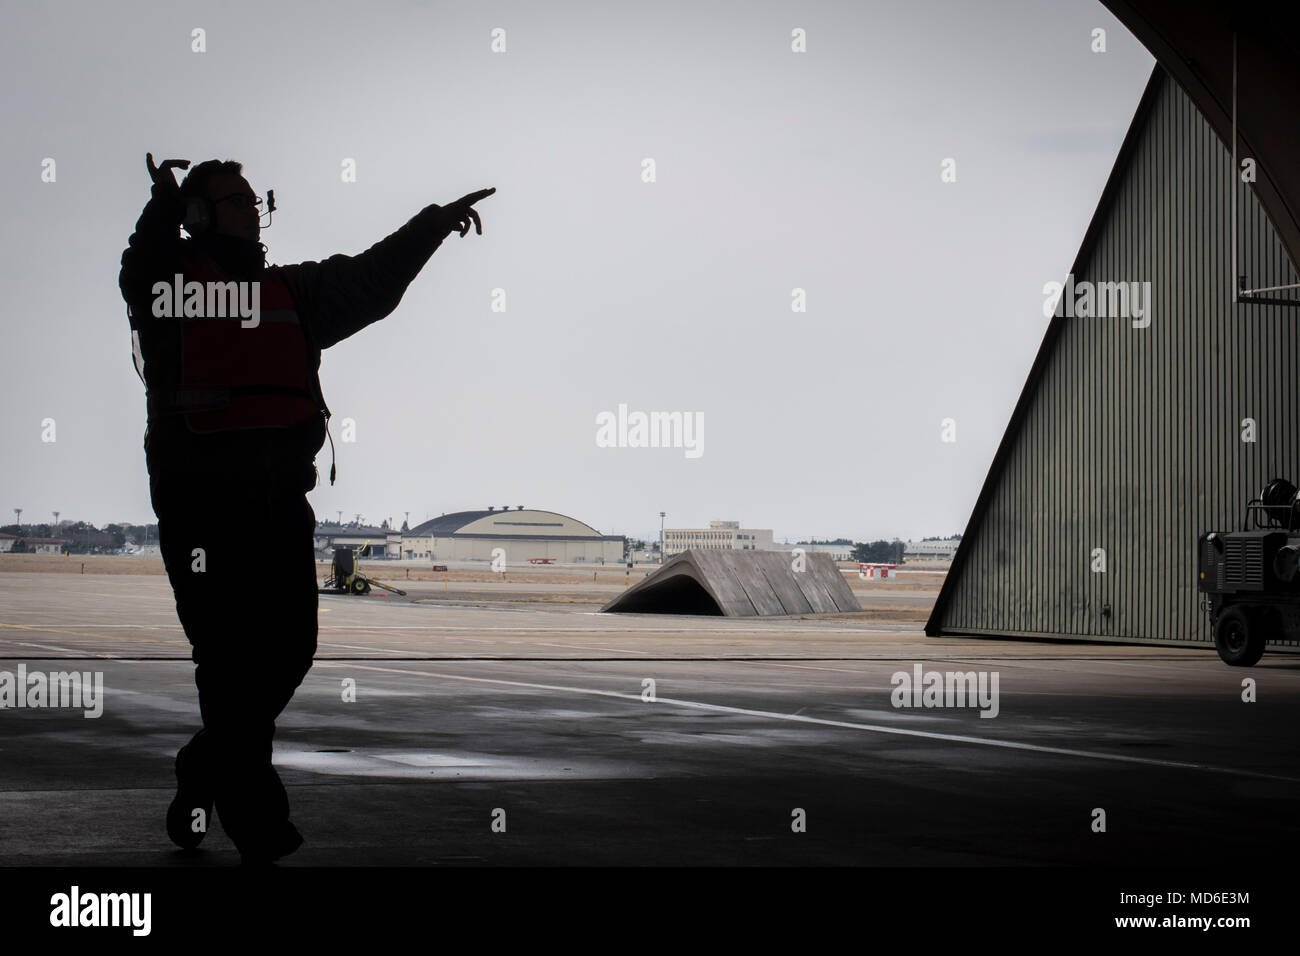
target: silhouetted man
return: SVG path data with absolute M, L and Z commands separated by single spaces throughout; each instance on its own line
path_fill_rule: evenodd
M 268 863 L 298 849 L 303 839 L 290 820 L 287 794 L 271 762 L 276 719 L 310 668 L 317 643 L 317 588 L 314 541 L 315 516 L 305 494 L 318 483 L 314 460 L 326 437 L 329 414 L 317 377 L 321 351 L 391 313 L 416 275 L 450 232 L 483 231 L 472 205 L 496 190 L 478 190 L 445 207 L 430 204 L 396 232 L 356 257 L 342 255 L 288 266 L 268 266 L 260 239 L 260 201 L 234 161 L 200 163 L 178 188 L 172 168 L 188 169 L 189 161 L 167 160 L 159 167 L 147 156 L 153 191 L 123 255 L 119 286 L 128 304 L 136 368 L 147 388 L 148 421 L 144 445 L 163 558 L 192 655 L 203 727 L 176 755 L 177 794 L 167 813 L 167 833 L 177 845 L 190 849 L 202 841 L 214 807 L 245 863 Z

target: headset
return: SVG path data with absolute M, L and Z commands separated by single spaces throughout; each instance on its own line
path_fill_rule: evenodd
M 187 197 L 186 212 L 181 224 L 191 237 L 205 233 L 213 227 L 216 219 L 215 203 L 205 197 Z M 273 189 L 268 189 L 266 200 L 266 212 L 259 215 L 259 228 L 264 229 L 271 225 L 272 215 L 276 208 Z M 265 224 L 260 221 L 263 215 L 267 218 Z

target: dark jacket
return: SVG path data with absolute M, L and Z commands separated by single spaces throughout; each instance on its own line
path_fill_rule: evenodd
M 190 432 L 182 416 L 150 413 L 144 444 L 151 479 L 237 481 L 285 484 L 305 490 L 315 485 L 314 459 L 325 440 L 328 413 L 315 371 L 319 368 L 321 351 L 388 315 L 397 307 L 406 289 L 450 231 L 438 223 L 438 205 L 430 205 L 389 236 L 357 256 L 340 255 L 276 268 L 287 282 L 308 342 L 314 388 L 322 413 L 309 416 L 293 426 L 201 434 Z M 173 320 L 152 316 L 153 284 L 171 281 L 201 251 L 235 279 L 258 279 L 266 269 L 262 244 L 226 236 L 180 237 L 185 204 L 166 188 L 156 184 L 122 256 L 119 286 L 131 312 L 131 326 L 138 335 L 146 390 L 159 393 L 178 379 L 181 347 L 179 325 Z

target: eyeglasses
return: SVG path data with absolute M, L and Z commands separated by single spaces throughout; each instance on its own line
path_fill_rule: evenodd
M 254 208 L 260 210 L 263 204 L 263 200 L 254 194 L 235 193 L 212 201 L 214 205 L 222 202 L 229 201 L 233 203 L 237 209 L 243 209 Z

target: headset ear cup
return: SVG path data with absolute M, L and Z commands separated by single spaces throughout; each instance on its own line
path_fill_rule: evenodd
M 194 197 L 188 199 L 185 217 L 182 224 L 188 233 L 193 236 L 205 231 L 211 226 L 212 218 L 211 204 L 209 200 L 202 198 Z

